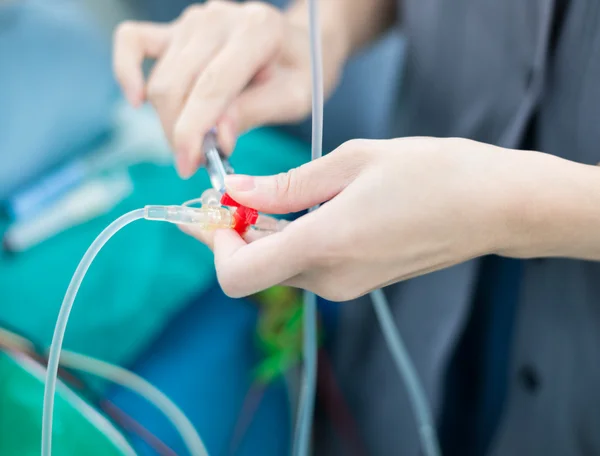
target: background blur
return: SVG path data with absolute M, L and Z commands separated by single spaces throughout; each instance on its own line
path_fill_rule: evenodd
M 177 17 L 190 2 L 179 0 L 16 0 L 0 2 L 0 233 L 3 242 L 0 258 L 0 323 L 25 335 L 41 346 L 48 346 L 61 301 L 77 262 L 100 231 L 121 214 L 147 204 L 174 204 L 197 197 L 209 184 L 203 172 L 186 182 L 177 178 L 158 122 L 149 106 L 135 112 L 124 104 L 111 72 L 111 41 L 113 28 L 124 19 L 166 21 Z M 65 342 L 65 347 L 135 369 L 187 408 L 187 412 L 213 448 L 222 447 L 248 387 L 248 374 L 257 358 L 253 345 L 256 311 L 247 305 L 225 298 L 217 289 L 210 252 L 171 226 L 138 222 L 112 239 L 96 260 L 84 282 L 72 314 Z M 349 62 L 339 89 L 326 105 L 324 149 L 330 150 L 348 139 L 358 137 L 379 138 L 387 135 L 394 90 L 398 85 L 403 43 L 397 31 Z M 310 122 L 293 126 L 253 131 L 241 139 L 232 162 L 238 171 L 259 174 L 281 172 L 309 159 Z M 279 439 L 272 439 L 273 420 L 281 422 L 279 414 L 289 415 L 285 390 L 274 388 L 266 397 L 265 425 L 253 430 L 254 443 L 269 440 L 275 455 L 288 443 L 285 431 Z M 146 425 L 159 433 L 166 425 L 127 393 L 100 385 L 98 390 L 146 416 Z M 205 408 L 217 399 L 219 412 L 210 415 L 200 413 L 199 402 Z M 260 453 L 267 456 L 270 450 L 262 443 Z M 246 451 L 253 454 L 251 438 Z M 11 455 L 0 447 L 0 454 Z M 282 7 L 283 0 L 272 2 Z

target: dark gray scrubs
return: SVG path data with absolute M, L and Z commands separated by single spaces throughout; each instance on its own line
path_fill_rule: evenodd
M 600 268 L 598 263 L 561 259 L 548 259 L 519 262 L 479 259 L 392 286 L 387 291 L 398 324 L 411 353 L 442 428 L 442 439 L 449 454 L 484 454 L 496 456 L 541 456 L 600 455 Z M 407 58 L 398 109 L 397 136 L 465 137 L 507 147 L 536 149 L 579 162 L 596 165 L 600 159 L 600 2 L 596 0 L 571 0 L 567 3 L 550 0 L 402 0 L 401 12 L 407 41 Z M 372 455 L 419 455 L 419 444 L 416 429 L 403 384 L 395 370 L 367 298 L 343 305 L 332 355 L 339 378 Z M 330 432 L 318 432 L 317 454 L 347 454 Z M 465 384 L 471 374 L 478 377 L 477 392 L 469 391 Z

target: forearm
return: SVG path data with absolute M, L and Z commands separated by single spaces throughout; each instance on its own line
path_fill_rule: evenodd
M 359 49 L 374 41 L 392 26 L 396 19 L 396 0 L 318 0 L 324 46 L 328 47 L 328 42 L 334 42 L 333 46 L 339 48 L 344 60 Z M 307 9 L 309 0 L 294 0 L 288 11 L 288 15 L 296 21 L 308 21 Z
M 520 257 L 565 257 L 600 261 L 600 167 L 580 164 L 544 154 L 516 151 L 517 153 L 532 154 L 525 160 L 531 160 L 526 172 L 516 179 L 516 184 L 512 191 L 507 191 L 508 198 L 503 206 L 507 209 L 505 246 L 497 253 Z

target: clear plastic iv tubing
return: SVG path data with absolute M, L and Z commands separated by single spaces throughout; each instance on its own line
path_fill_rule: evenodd
M 293 456 L 308 456 L 311 444 L 311 433 L 316 387 L 317 363 L 317 339 L 316 330 L 317 298 L 313 293 L 306 291 L 304 295 L 303 330 L 303 351 L 304 355 L 303 372 L 304 376 L 302 384 L 293 449 Z M 323 115 L 323 78 L 320 27 L 317 0 L 309 0 L 308 4 L 309 16 L 311 65 L 312 75 L 312 136 L 311 149 L 312 160 L 319 159 L 322 155 Z
M 420 383 L 416 370 L 413 365 L 393 319 L 384 291 L 380 289 L 372 292 L 370 296 L 386 342 L 390 350 L 398 371 L 403 378 L 416 420 L 423 454 L 427 456 L 437 456 L 441 455 L 432 418 L 426 396 Z
M 68 320 L 74 301 L 82 281 L 94 258 L 107 241 L 119 230 L 134 221 L 147 217 L 149 213 L 155 213 L 147 208 L 132 211 L 122 216 L 109 225 L 95 240 L 86 252 L 79 264 L 72 278 L 60 309 L 54 332 L 49 354 L 45 385 L 42 424 L 41 456 L 51 456 L 52 444 L 52 430 L 54 399 L 61 350 Z M 181 435 L 193 456 L 209 456 L 200 438 L 193 429 L 180 428 Z M 165 215 L 193 214 L 196 212 L 182 209 L 178 213 L 165 211 Z M 162 207 L 157 207 L 157 213 L 161 212 Z
M 89 373 L 125 387 L 135 392 L 150 402 L 167 417 L 182 436 L 189 436 L 193 438 L 185 440 L 191 454 L 200 454 L 203 448 L 196 437 L 194 427 L 181 410 L 162 392 L 140 376 L 123 368 L 85 355 L 63 350 L 60 359 L 60 365 L 69 368 Z
M 376 290 L 370 295 L 387 343 L 397 368 L 405 383 L 418 426 L 421 445 L 425 456 L 440 456 L 440 450 L 428 403 L 417 374 L 395 325 L 385 296 L 382 290 Z M 316 341 L 316 296 L 306 291 L 304 305 L 304 378 L 299 407 L 297 426 L 294 441 L 293 456 L 307 456 L 309 452 L 316 383 L 317 350 Z M 312 75 L 312 159 L 319 159 L 322 154 L 323 109 L 322 54 L 317 0 L 308 0 L 309 12 L 310 42 Z

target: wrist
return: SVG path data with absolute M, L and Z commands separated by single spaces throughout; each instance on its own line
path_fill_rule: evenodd
M 586 259 L 600 259 L 600 168 L 568 161 L 548 154 L 524 151 L 509 151 L 519 155 L 520 164 L 515 167 L 506 186 L 500 212 L 503 218 L 499 225 L 501 234 L 498 238 L 496 253 L 503 255 L 522 258 L 543 257 L 566 257 Z

